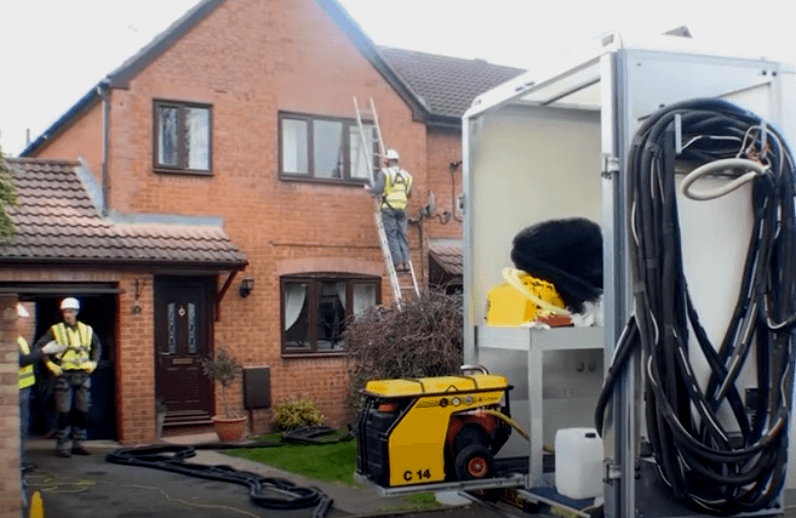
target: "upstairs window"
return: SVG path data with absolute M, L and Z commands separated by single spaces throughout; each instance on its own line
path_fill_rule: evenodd
M 326 181 L 359 182 L 369 181 L 372 173 L 377 165 L 377 148 L 374 124 L 363 122 L 364 142 L 359 127 L 355 120 L 323 117 L 286 113 L 279 114 L 280 162 L 280 174 L 283 179 L 301 179 Z M 373 161 L 369 163 L 365 147 L 370 148 Z
M 324 274 L 306 274 L 299 276 L 285 276 L 281 278 L 282 306 L 282 354 L 286 356 L 313 354 L 331 354 L 344 352 L 344 345 L 341 339 L 347 317 L 358 315 L 380 301 L 380 279 L 376 277 L 344 276 Z
M 154 112 L 154 167 L 156 171 L 198 174 L 207 174 L 211 173 L 212 127 L 212 116 L 211 107 L 206 105 L 166 101 L 155 101 Z

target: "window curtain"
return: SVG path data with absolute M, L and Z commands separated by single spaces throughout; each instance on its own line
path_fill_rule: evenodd
M 159 112 L 158 156 L 158 163 L 162 165 L 173 166 L 178 166 L 178 109 L 173 107 L 160 107 Z
M 285 331 L 289 330 L 296 322 L 301 313 L 306 297 L 308 289 L 308 284 L 285 284 Z
M 353 290 L 353 312 L 355 316 L 361 314 L 368 308 L 376 304 L 376 286 L 372 284 L 355 284 Z
M 365 141 L 363 146 L 361 134 L 357 125 L 350 126 L 350 138 L 349 142 L 351 157 L 351 177 L 353 178 L 370 180 L 372 176 L 373 164 L 368 158 L 369 150 L 372 154 L 374 143 L 374 126 L 367 124 L 363 124 L 363 128 L 365 136 Z
M 335 286 L 338 298 L 343 308 L 347 308 L 346 299 L 346 282 L 338 282 Z
M 290 173 L 308 173 L 307 147 L 308 145 L 307 132 L 307 122 L 299 120 L 283 119 L 282 124 L 282 162 L 283 172 Z
M 343 126 L 342 122 L 317 120 L 313 122 L 314 136 L 313 147 L 314 155 L 314 164 L 313 168 L 315 177 L 328 178 L 342 178 L 344 162 L 343 155 L 344 147 L 343 130 Z

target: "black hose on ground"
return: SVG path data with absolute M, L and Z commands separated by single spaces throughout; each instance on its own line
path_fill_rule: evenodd
M 286 478 L 262 477 L 256 474 L 238 470 L 226 465 L 211 466 L 186 462 L 188 458 L 194 457 L 199 449 L 213 450 L 230 449 L 276 447 L 291 443 L 327 444 L 354 439 L 350 433 L 329 439 L 323 437 L 337 431 L 328 427 L 316 426 L 303 428 L 283 433 L 284 442 L 274 441 L 263 441 L 239 444 L 217 443 L 206 443 L 193 446 L 169 445 L 152 445 L 140 447 L 118 449 L 106 456 L 106 461 L 117 464 L 150 468 L 173 472 L 189 476 L 237 484 L 249 487 L 250 497 L 255 504 L 268 509 L 285 510 L 314 507 L 312 518 L 323 518 L 331 507 L 333 500 L 317 488 L 298 486 Z M 269 491 L 282 497 L 269 497 L 262 493 Z
M 121 449 L 106 455 L 106 461 L 122 465 L 144 467 L 172 472 L 194 477 L 232 483 L 249 487 L 251 501 L 259 506 L 270 509 L 283 510 L 305 508 L 313 506 L 328 511 L 332 500 L 317 488 L 298 486 L 286 478 L 262 477 L 256 474 L 238 470 L 226 465 L 211 466 L 186 462 L 185 460 L 196 455 L 194 448 L 186 446 L 169 445 Z M 281 497 L 269 497 L 262 493 L 269 490 Z
M 794 161 L 782 135 L 755 115 L 728 102 L 714 99 L 702 99 L 674 104 L 651 115 L 635 135 L 628 161 L 630 260 L 634 285 L 635 311 L 619 341 L 597 409 L 595 423 L 602 434 L 604 412 L 621 371 L 627 368 L 631 352 L 640 350 L 644 381 L 647 433 L 660 476 L 677 498 L 696 511 L 724 515 L 765 509 L 779 496 L 786 478 L 789 414 L 792 406 L 796 301 L 796 235 L 796 212 L 794 208 Z M 718 349 L 711 344 L 690 298 L 683 268 L 680 230 L 676 200 L 675 159 L 703 163 L 729 158 L 743 158 L 764 163 L 766 168 L 752 180 L 753 227 L 740 292 L 730 324 Z M 751 351 L 755 350 L 758 397 L 750 416 L 736 384 Z M 703 390 L 690 364 L 689 337 L 691 332 L 711 371 Z M 677 151 L 675 130 L 680 123 L 682 149 Z M 730 410 L 718 418 L 720 408 Z

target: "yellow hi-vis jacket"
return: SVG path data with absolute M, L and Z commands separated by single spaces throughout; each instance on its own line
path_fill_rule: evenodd
M 60 361 L 60 367 L 64 370 L 82 370 L 86 364 L 90 362 L 90 353 L 93 337 L 93 329 L 89 326 L 81 322 L 77 322 L 74 328 L 67 327 L 63 322 L 53 325 L 51 329 L 54 340 L 58 343 L 66 346 L 65 350 L 56 356 Z
M 35 382 L 35 378 L 33 364 L 22 367 L 19 368 L 19 387 L 20 389 L 32 386 Z M 25 339 L 20 335 L 17 340 L 21 353 L 25 355 L 31 354 L 30 347 Z
M 408 197 L 411 191 L 413 179 L 411 175 L 406 171 L 397 167 L 384 168 L 385 179 L 384 194 L 380 205 L 380 209 L 390 208 L 395 210 L 406 209 Z

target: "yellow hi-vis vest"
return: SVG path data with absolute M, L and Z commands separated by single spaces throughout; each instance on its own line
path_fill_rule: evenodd
M 58 343 L 66 346 L 65 350 L 56 356 L 60 361 L 60 367 L 64 370 L 81 370 L 90 360 L 89 355 L 91 347 L 93 335 L 93 331 L 91 327 L 81 322 L 77 322 L 74 328 L 67 327 L 63 322 L 52 326 L 51 330 L 55 341 Z
M 405 209 L 407 205 L 407 200 L 412 187 L 412 176 L 406 171 L 396 167 L 384 168 L 385 176 L 385 182 L 383 198 L 380 205 L 380 209 L 390 208 L 396 210 Z
M 19 368 L 19 387 L 20 389 L 32 386 L 35 382 L 34 369 L 32 364 Z M 20 350 L 24 355 L 30 354 L 30 348 L 26 340 L 20 335 L 17 340 Z

